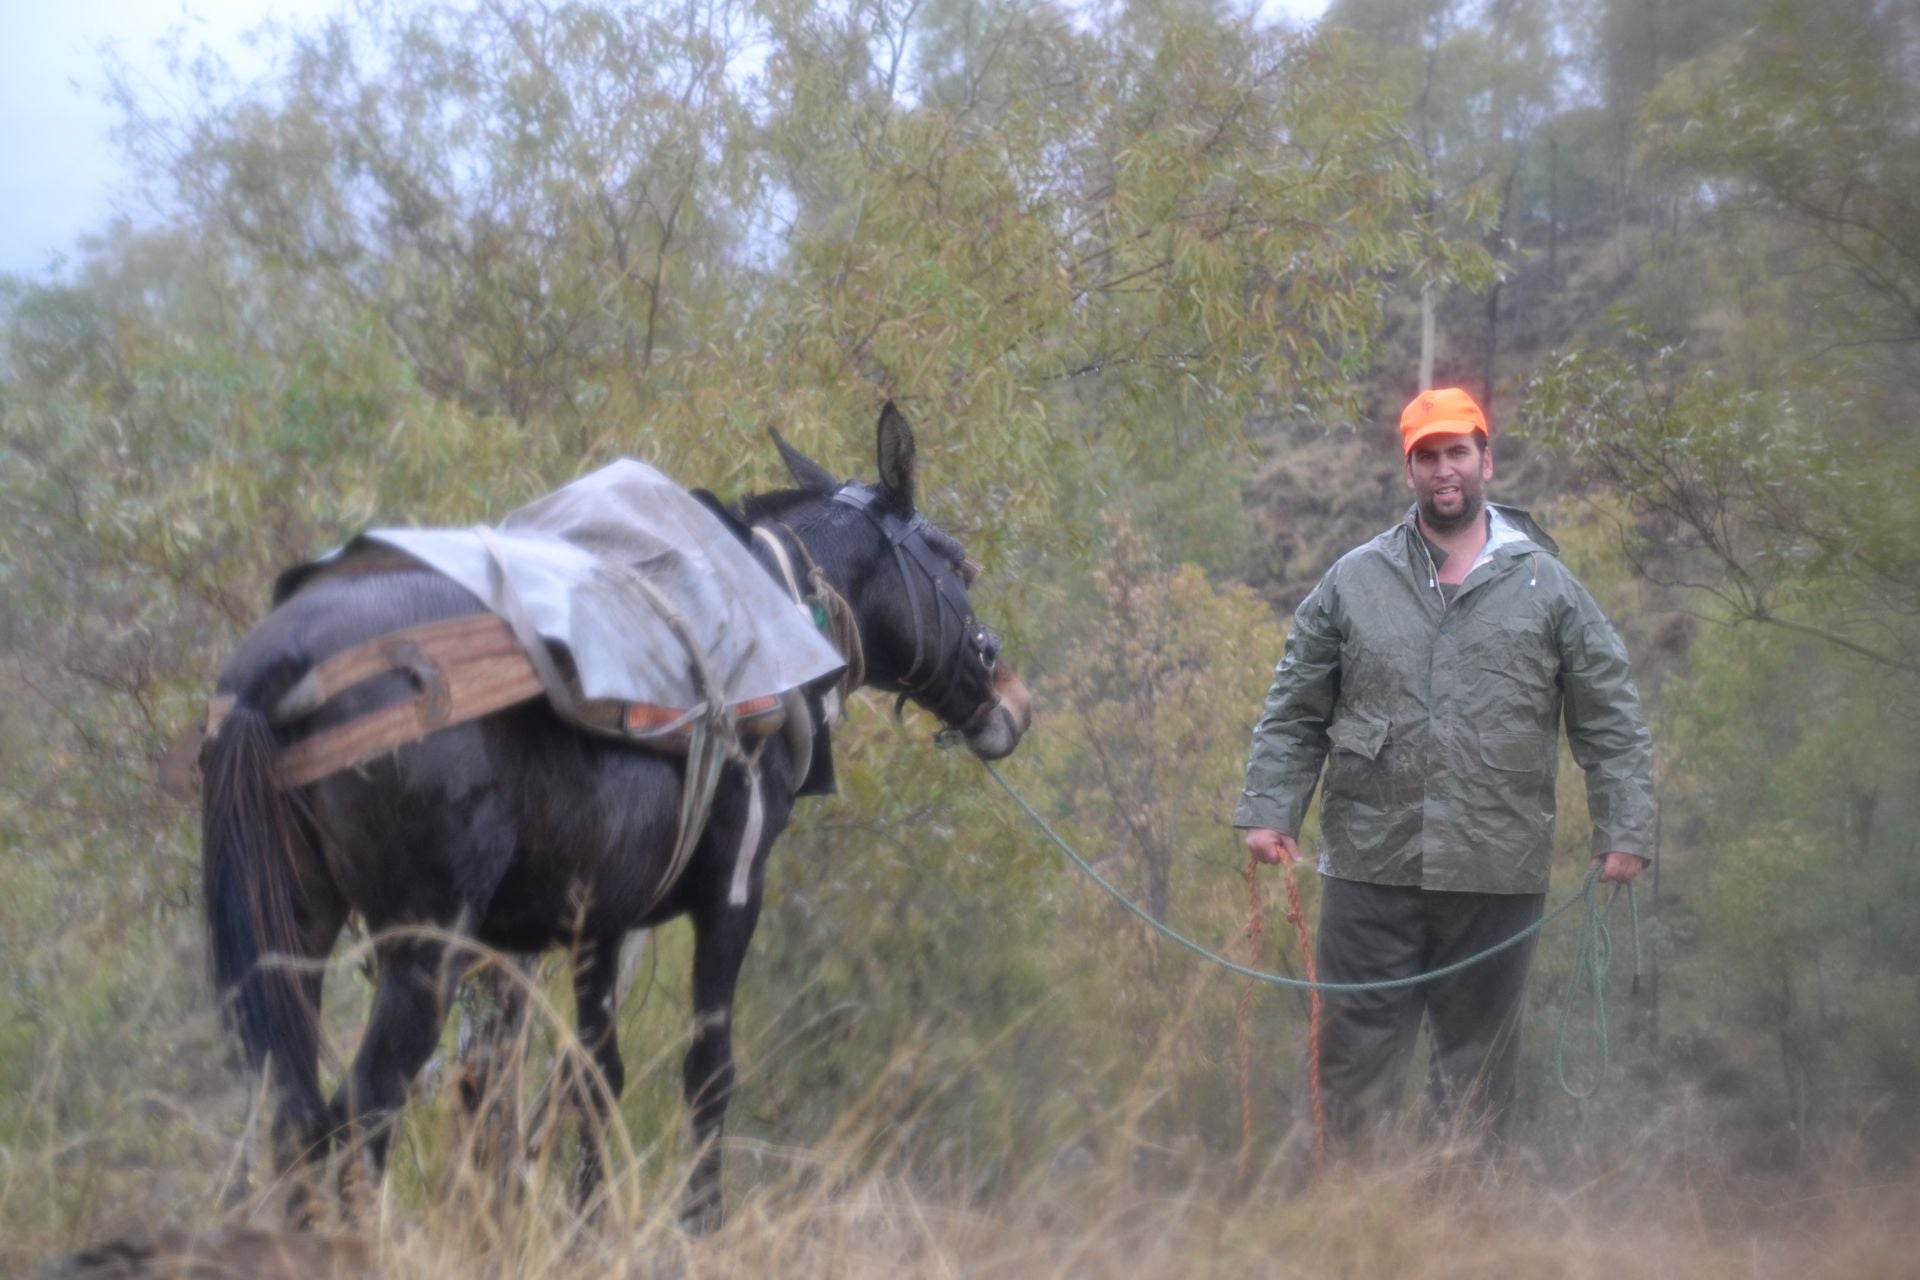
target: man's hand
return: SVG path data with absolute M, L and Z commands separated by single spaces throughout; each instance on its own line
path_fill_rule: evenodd
M 1293 866 L 1299 861 L 1299 850 L 1294 837 L 1269 829 L 1254 828 L 1246 830 L 1245 841 L 1246 847 L 1257 860 L 1266 864 L 1283 864 Z
M 1593 865 L 1601 869 L 1600 879 L 1604 882 L 1629 883 L 1648 865 L 1650 860 L 1635 854 L 1619 851 L 1613 851 L 1594 856 Z M 1248 835 L 1250 845 L 1252 832 Z

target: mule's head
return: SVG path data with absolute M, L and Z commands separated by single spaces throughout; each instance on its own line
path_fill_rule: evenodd
M 847 597 L 859 621 L 869 684 L 915 701 L 960 734 L 972 751 L 983 759 L 999 759 L 1011 753 L 1031 723 L 1030 697 L 1022 679 L 1001 654 L 998 637 L 977 620 L 967 593 L 977 571 L 959 543 L 915 510 L 915 442 L 906 420 L 890 402 L 882 410 L 877 429 L 879 480 L 876 484 L 844 484 L 773 433 L 790 472 L 803 491 L 817 500 L 812 526 L 823 530 L 816 551 Z

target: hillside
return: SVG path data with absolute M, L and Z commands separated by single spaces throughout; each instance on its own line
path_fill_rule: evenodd
M 1488 409 L 1495 437 L 1494 499 L 1534 511 L 1572 496 L 1578 480 L 1565 455 L 1527 438 L 1519 413 L 1536 363 L 1583 338 L 1610 330 L 1623 307 L 1631 311 L 1656 231 L 1646 226 L 1596 218 L 1562 231 L 1550 262 L 1545 227 L 1534 227 L 1512 245 L 1498 307 L 1498 380 L 1490 398 L 1485 389 L 1488 318 L 1485 299 L 1453 291 L 1443 296 L 1438 313 L 1435 383 L 1466 387 Z M 1264 459 L 1242 491 L 1244 504 L 1264 535 L 1259 551 L 1243 571 L 1243 578 L 1282 613 L 1292 610 L 1335 557 L 1404 516 L 1410 500 L 1398 450 L 1398 412 L 1416 390 L 1420 329 L 1417 298 L 1402 290 L 1390 302 L 1362 393 L 1367 419 L 1362 425 L 1254 417 L 1252 435 Z

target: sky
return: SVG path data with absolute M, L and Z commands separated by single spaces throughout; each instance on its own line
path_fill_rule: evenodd
M 60 259 L 72 260 L 80 237 L 104 230 L 117 212 L 134 210 L 127 199 L 128 175 L 110 135 L 119 115 L 105 102 L 107 45 L 155 86 L 167 79 L 156 44 L 172 30 L 185 29 L 190 47 L 207 44 L 223 55 L 242 82 L 270 71 L 270 64 L 247 45 L 242 36 L 270 19 L 290 25 L 308 23 L 338 7 L 343 0 L 0 0 L 0 199 L 0 272 L 43 279 Z M 1263 8 L 1312 18 L 1324 10 L 1325 0 L 1263 0 Z
M 240 36 L 270 17 L 293 23 L 330 11 L 338 0 L 107 0 L 0 0 L 0 193 L 0 272 L 42 276 L 56 254 L 71 254 L 80 235 L 105 229 L 116 210 L 115 193 L 125 187 L 127 176 L 110 135 L 118 113 L 103 101 L 107 79 L 102 46 L 112 45 L 127 62 L 159 82 L 165 65 L 153 48 L 172 28 L 185 27 L 194 44 L 209 43 L 239 71 L 258 74 L 267 64 L 245 46 Z

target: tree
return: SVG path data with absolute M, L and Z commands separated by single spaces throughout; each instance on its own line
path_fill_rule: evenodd
M 1785 8 L 1758 39 L 1734 42 L 1675 73 L 1651 100 L 1650 154 L 1683 182 L 1709 185 L 1713 202 L 1702 211 L 1722 229 L 1707 251 L 1713 273 L 1702 292 L 1731 285 L 1739 294 L 1713 302 L 1740 314 L 1700 347 L 1661 346 L 1635 334 L 1563 356 L 1537 378 L 1532 409 L 1538 421 L 1648 517 L 1628 549 L 1650 575 L 1695 584 L 1718 599 L 1730 619 L 1785 627 L 1909 676 L 1919 673 L 1920 517 L 1909 497 L 1920 474 L 1920 451 L 1896 407 L 1907 397 L 1911 356 L 1920 346 L 1920 241 L 1908 212 L 1920 189 L 1920 147 L 1912 139 L 1920 98 L 1900 24 Z
M 1912 19 L 1899 7 L 1833 9 L 1776 4 L 1754 30 L 1669 69 L 1642 102 L 1647 134 L 1639 165 L 1681 208 L 1661 286 L 1687 294 L 1685 313 L 1658 339 L 1626 326 L 1594 335 L 1542 365 L 1529 388 L 1528 418 L 1626 508 L 1621 545 L 1637 574 L 1721 627 L 1668 629 L 1684 678 L 1667 680 L 1662 753 L 1671 766 L 1666 805 L 1683 913 L 1677 924 L 1723 974 L 1711 984 L 1715 1017 L 1748 1030 L 1753 1062 L 1768 1049 L 1799 1132 L 1876 1108 L 1910 1120 L 1910 1070 L 1887 1048 L 1915 1034 L 1909 990 L 1917 961 L 1889 938 L 1920 906 L 1909 871 L 1912 778 L 1919 767 L 1911 726 L 1920 705 L 1920 511 L 1913 502 L 1920 452 L 1902 414 L 1917 337 L 1910 299 L 1920 295 L 1910 204 L 1920 182 Z

